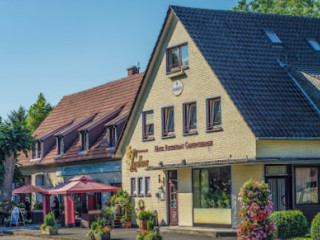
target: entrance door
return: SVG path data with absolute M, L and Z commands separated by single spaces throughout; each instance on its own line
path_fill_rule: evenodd
M 290 209 L 290 205 L 289 198 L 290 198 L 288 186 L 286 177 L 272 177 L 274 178 L 269 178 L 267 179 L 267 183 L 269 184 L 271 192 L 271 198 L 274 205 L 274 211 L 280 211 Z
M 172 226 L 177 226 L 178 224 L 178 188 L 177 175 L 177 171 L 169 171 L 168 174 L 168 194 L 169 214 L 169 224 Z

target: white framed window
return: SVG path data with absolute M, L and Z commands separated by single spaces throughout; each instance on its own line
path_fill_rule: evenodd
M 139 197 L 143 197 L 144 195 L 144 186 L 143 188 L 144 182 L 144 178 L 142 177 L 138 177 L 138 191 Z
M 37 140 L 34 146 L 34 147 L 31 152 L 31 159 L 34 160 L 41 159 L 42 155 L 42 145 L 40 141 L 41 140 Z
M 192 103 L 187 103 L 183 104 L 183 125 L 184 127 L 183 132 L 185 134 L 189 134 L 196 133 L 197 131 L 197 109 L 196 102 L 190 102 Z
M 174 72 L 174 71 L 183 69 L 188 67 L 189 65 L 188 45 L 187 43 L 183 43 L 183 44 L 178 45 L 167 49 L 167 73 Z
M 110 148 L 115 148 L 117 143 L 116 130 L 116 126 L 112 125 L 113 126 L 108 126 L 107 131 L 107 147 Z
M 137 195 L 137 191 L 136 178 L 133 178 L 133 176 L 130 180 L 130 190 L 131 196 L 135 196 Z
M 80 143 L 80 147 L 79 151 L 82 152 L 84 152 L 88 150 L 88 133 L 86 131 L 83 131 L 79 132 Z
M 56 139 L 56 143 L 57 155 L 60 156 L 64 154 L 64 141 L 62 136 L 57 136 Z
M 221 97 L 212 97 L 214 98 L 209 98 L 206 100 L 207 104 L 207 130 L 217 130 L 221 129 L 222 121 L 221 102 Z
M 142 113 L 143 121 L 143 140 L 153 140 L 154 138 L 154 114 L 152 110 L 151 111 L 147 111 Z
M 164 137 L 173 136 L 175 135 L 174 122 L 174 107 L 172 106 L 168 107 L 166 107 L 162 108 L 162 136 Z
M 151 181 L 150 177 L 145 177 L 145 195 L 147 196 L 151 196 Z

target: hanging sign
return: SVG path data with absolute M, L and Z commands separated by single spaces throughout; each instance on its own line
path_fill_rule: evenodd
M 181 81 L 179 80 L 178 80 L 174 82 L 172 86 L 172 92 L 175 96 L 179 96 L 182 92 L 183 88 L 183 85 Z
M 139 155 L 139 153 L 148 152 L 148 150 L 140 150 L 132 149 L 131 146 L 127 146 L 126 150 L 127 162 L 130 168 L 130 171 L 133 172 L 137 172 L 137 168 L 148 167 L 149 165 L 149 160 L 143 160 L 143 156 L 141 155 Z M 139 159 L 136 161 L 134 160 Z

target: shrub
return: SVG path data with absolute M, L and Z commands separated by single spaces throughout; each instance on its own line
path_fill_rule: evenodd
M 240 203 L 241 207 L 239 215 L 240 215 L 241 221 L 238 232 L 238 240 L 256 239 L 267 240 L 271 240 L 275 239 L 275 227 L 273 222 L 268 219 L 269 215 L 273 210 L 271 199 L 269 195 L 270 193 L 269 186 L 262 182 L 254 181 L 250 179 L 241 187 L 240 192 Z
M 144 211 L 145 207 L 145 203 L 144 200 L 140 199 L 138 202 L 139 209 L 140 211 Z
M 308 227 L 308 223 L 306 218 L 303 214 L 303 213 L 298 210 L 290 210 L 286 211 L 279 211 L 275 212 L 270 215 L 270 220 L 274 222 L 277 227 L 276 232 L 277 237 L 280 239 L 286 239 L 290 238 L 303 236 L 307 234 Z
M 45 216 L 44 223 L 46 228 L 50 227 L 54 228 L 56 227 L 56 223 L 54 214 L 55 213 L 51 212 L 49 213 Z
M 142 221 L 146 221 L 154 219 L 153 218 L 153 213 L 149 211 L 141 211 L 138 216 L 138 220 Z
M 320 213 L 318 213 L 314 218 L 311 225 L 311 228 L 310 232 L 313 238 L 313 240 L 320 240 Z
M 148 220 L 147 223 L 147 230 L 149 231 L 153 231 L 154 229 L 154 220 L 152 219 L 153 220 Z
M 159 235 L 154 231 L 150 232 L 149 231 L 148 236 L 147 234 L 144 238 L 144 240 L 162 240 L 162 237 Z
M 144 230 L 142 231 L 137 235 L 136 240 L 144 240 L 144 239 L 149 233 L 150 232 Z

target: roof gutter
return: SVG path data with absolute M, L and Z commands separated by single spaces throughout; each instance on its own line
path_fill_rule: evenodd
M 320 140 L 320 137 L 256 137 L 256 140 Z

